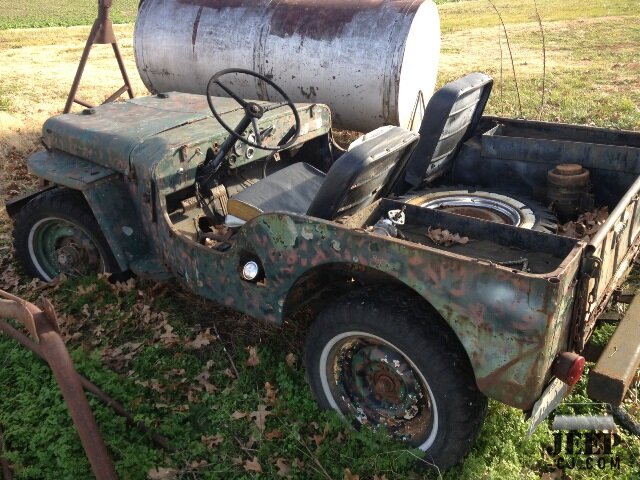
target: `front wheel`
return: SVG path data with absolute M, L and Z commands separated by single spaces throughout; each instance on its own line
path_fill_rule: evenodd
M 84 198 L 79 192 L 63 188 L 57 188 L 46 192 L 35 198 L 25 205 L 14 220 L 14 246 L 17 257 L 28 272 L 33 276 L 48 282 L 63 273 L 70 277 L 76 277 L 94 274 L 119 271 L 117 263 L 92 213 L 86 205 Z
M 441 318 L 418 298 L 407 298 L 406 292 L 392 289 L 367 289 L 352 293 L 332 304 L 321 313 L 309 331 L 305 352 L 305 362 L 312 390 L 322 407 L 331 408 L 361 424 L 384 428 L 391 436 L 425 452 L 425 460 L 441 469 L 449 468 L 457 463 L 468 453 L 482 425 L 487 407 L 487 398 L 477 390 L 470 363 L 459 341 Z

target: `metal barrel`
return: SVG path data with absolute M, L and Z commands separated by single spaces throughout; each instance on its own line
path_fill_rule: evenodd
M 332 110 L 334 126 L 351 130 L 368 131 L 388 123 L 415 130 L 419 128 L 424 108 L 434 90 L 440 49 L 440 27 L 437 9 L 432 0 L 141 0 L 134 36 L 135 57 L 140 76 L 151 92 L 179 91 L 204 94 L 209 79 L 217 71 L 228 68 L 248 68 L 273 79 L 296 102 L 327 103 Z M 236 92 L 246 98 L 279 101 L 259 80 L 246 79 L 233 83 Z

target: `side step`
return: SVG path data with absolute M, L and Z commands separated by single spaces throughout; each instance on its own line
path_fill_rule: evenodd
M 622 402 L 631 383 L 640 365 L 640 295 L 635 295 L 627 311 L 598 360 L 594 369 L 589 373 L 587 389 L 587 393 L 590 398 L 616 406 Z

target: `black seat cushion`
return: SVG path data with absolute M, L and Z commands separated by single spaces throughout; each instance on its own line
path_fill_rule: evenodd
M 350 214 L 372 203 L 375 199 L 387 194 L 404 167 L 419 138 L 419 134 L 394 126 L 387 126 L 366 134 L 362 143 L 342 155 L 331 167 L 324 182 L 307 211 L 308 215 L 326 219 L 333 219 Z
M 247 221 L 265 212 L 286 211 L 308 215 L 330 220 L 350 214 L 367 205 L 380 196 L 386 194 L 390 186 L 394 184 L 419 137 L 416 133 L 397 127 L 384 127 L 366 135 L 359 144 L 342 155 L 331 167 L 327 175 L 303 162 L 293 164 L 257 182 L 231 198 L 228 204 L 228 214 L 243 220 Z
M 265 212 L 286 211 L 297 213 L 305 213 L 321 186 L 325 178 L 325 174 L 308 164 L 299 162 L 278 171 L 261 180 L 230 198 L 228 204 L 228 213 L 242 220 L 247 221 Z
M 417 187 L 426 182 L 431 181 L 445 173 L 462 143 L 473 134 L 476 126 L 481 117 L 490 94 L 494 79 L 482 73 L 471 73 L 444 86 L 434 93 L 426 107 L 419 132 L 420 140 L 407 164 L 404 179 L 409 186 Z M 395 193 L 404 193 L 402 188 Z

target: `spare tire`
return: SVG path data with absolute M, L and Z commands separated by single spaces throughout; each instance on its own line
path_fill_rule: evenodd
M 554 212 L 541 203 L 521 195 L 504 192 L 479 190 L 456 187 L 442 187 L 438 188 L 428 189 L 415 192 L 402 198 L 405 203 L 494 222 L 547 233 L 558 233 L 558 220 Z

